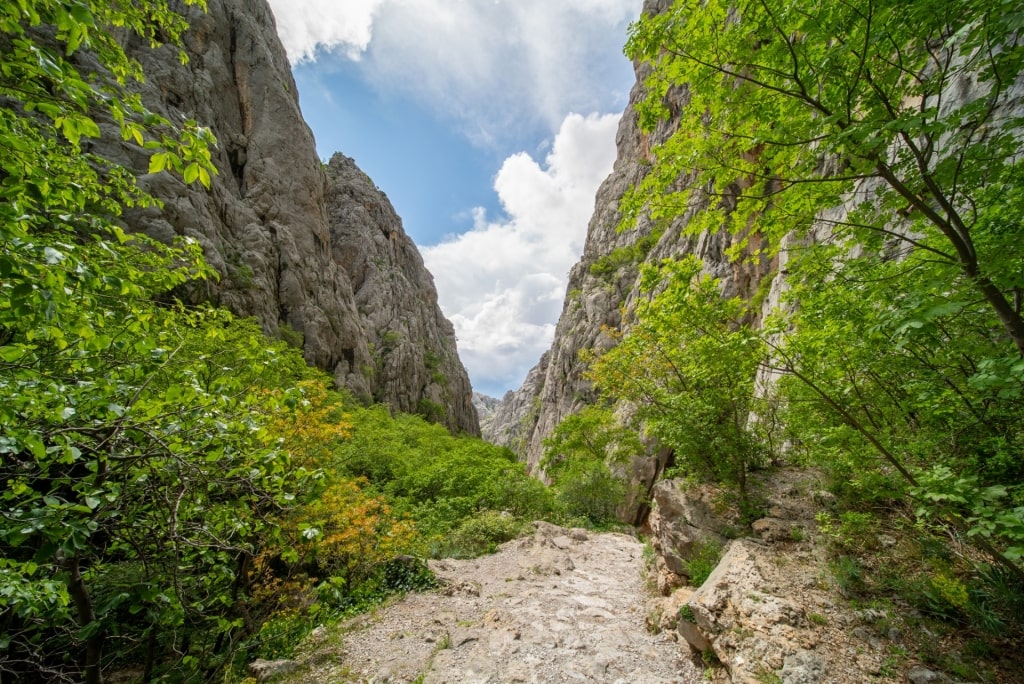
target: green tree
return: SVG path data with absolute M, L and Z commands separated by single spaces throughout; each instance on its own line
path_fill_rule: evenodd
M 735 258 L 750 250 L 745 236 L 757 234 L 784 254 L 791 308 L 775 328 L 773 363 L 788 377 L 789 423 L 799 441 L 869 492 L 879 488 L 865 483 L 877 475 L 897 497 L 908 486 L 918 494 L 922 513 L 930 512 L 970 534 L 998 561 L 1020 575 L 1013 562 L 1023 542 L 1019 463 L 1021 390 L 1024 380 L 1024 320 L 1021 316 L 1024 256 L 1018 221 L 1024 206 L 1020 149 L 1021 112 L 1015 98 L 1024 57 L 1020 33 L 1024 17 L 1013 2 L 975 0 L 953 3 L 877 0 L 855 3 L 677 0 L 660 15 L 643 17 L 633 28 L 627 53 L 653 65 L 648 98 L 639 110 L 644 127 L 674 116 L 676 133 L 652 154 L 652 170 L 624 203 L 628 221 L 647 213 L 657 221 L 699 207 L 687 232 L 728 229 L 738 238 Z M 892 486 L 892 472 L 904 481 Z
M 723 299 L 718 281 L 701 272 L 702 262 L 692 257 L 684 260 L 663 262 L 658 268 L 647 267 L 642 278 L 642 290 L 650 296 L 636 306 L 636 322 L 629 326 L 617 345 L 597 358 L 584 357 L 592 363 L 587 376 L 596 383 L 602 396 L 612 401 L 633 401 L 648 433 L 673 450 L 676 465 L 688 473 L 734 484 L 744 498 L 747 493 L 747 470 L 763 461 L 765 447 L 749 418 L 755 407 L 755 377 L 767 351 L 759 335 L 743 322 L 748 306 L 737 298 Z
M 829 3 L 765 0 L 677 0 L 663 13 L 642 18 L 633 28 L 626 52 L 633 58 L 652 62 L 656 67 L 647 83 L 651 95 L 641 108 L 641 123 L 647 127 L 670 115 L 664 96 L 670 88 L 684 88 L 686 101 L 671 139 L 654 153 L 655 172 L 649 173 L 626 206 L 633 216 L 646 209 L 656 216 L 673 216 L 692 201 L 708 207 L 688 228 L 693 233 L 726 225 L 737 234 L 758 231 L 777 239 L 793 229 L 803 235 L 814 225 L 826 224 L 833 233 L 876 243 L 879 236 L 891 237 L 902 251 L 922 249 L 946 266 L 946 282 L 964 281 L 984 300 L 1018 353 L 1024 353 L 1024 320 L 1014 300 L 1021 295 L 1024 261 L 1017 225 L 1022 202 L 1019 144 L 1020 112 L 1013 109 L 1013 89 L 1024 64 L 1020 10 L 1014 2 L 985 0 L 904 2 L 893 0 Z M 844 197 L 855 209 L 838 219 L 819 213 Z M 685 188 L 677 192 L 679 178 L 686 178 Z
M 157 204 L 138 190 L 129 172 L 87 152 L 82 140 L 101 136 L 100 119 L 112 121 L 124 142 L 151 151 L 150 172 L 179 172 L 186 182 L 210 183 L 212 135 L 191 120 L 176 127 L 145 110 L 130 84 L 142 77 L 139 65 L 122 51 L 120 37 L 126 30 L 156 44 L 177 41 L 187 24 L 161 0 L 111 4 L 86 0 L 25 0 L 0 6 L 0 276 L 0 484 L 0 670 L 17 678 L 98 681 L 113 662 L 140 659 L 148 679 L 162 670 L 183 676 L 222 665 L 243 629 L 237 607 L 244 596 L 247 560 L 276 533 L 266 516 L 289 502 L 299 476 L 265 428 L 266 416 L 282 410 L 289 398 L 268 395 L 259 388 L 294 371 L 297 362 L 278 347 L 269 347 L 253 326 L 231 321 L 224 312 L 153 303 L 187 280 L 211 275 L 196 244 L 163 245 L 122 231 L 116 220 L 124 207 Z
M 614 522 L 627 497 L 627 482 L 621 471 L 633 458 L 645 454 L 645 449 L 635 429 L 621 424 L 611 409 L 601 405 L 593 405 L 563 419 L 544 441 L 545 455 L 540 465 L 551 481 L 556 494 L 570 516 L 581 516 L 598 525 Z

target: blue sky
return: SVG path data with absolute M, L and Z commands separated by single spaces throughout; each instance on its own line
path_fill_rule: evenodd
M 442 308 L 456 328 L 460 355 L 476 390 L 496 396 L 516 387 L 550 344 L 562 303 L 568 271 L 580 256 L 597 186 L 612 169 L 615 129 L 635 77 L 621 52 L 628 24 L 639 15 L 641 0 L 270 0 L 297 82 L 302 108 L 324 160 L 337 150 L 353 158 L 391 200 L 433 274 Z
M 493 188 L 493 176 L 503 160 L 498 152 L 477 147 L 458 131 L 408 97 L 377 92 L 360 77 L 357 63 L 343 64 L 340 59 L 328 57 L 331 66 L 310 62 L 295 65 L 294 72 L 305 118 L 314 131 L 320 156 L 326 160 L 337 150 L 353 159 L 389 197 L 402 219 L 406 230 L 418 245 L 437 244 L 447 235 L 464 232 L 473 226 L 472 208 L 478 205 L 497 212 L 499 206 Z

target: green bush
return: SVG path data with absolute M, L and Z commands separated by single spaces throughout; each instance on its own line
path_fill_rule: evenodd
M 691 586 L 700 587 L 707 579 L 721 560 L 722 548 L 718 543 L 708 540 L 695 544 L 689 558 L 683 561 L 684 567 L 687 572 Z
M 836 558 L 828 563 L 837 587 L 842 595 L 849 598 L 861 594 L 866 588 L 864 567 L 856 558 L 844 555 Z
M 494 552 L 500 544 L 524 535 L 530 531 L 531 527 L 529 523 L 506 513 L 494 511 L 483 511 L 462 522 L 452 533 L 447 541 L 446 555 L 457 557 L 471 557 Z
M 586 519 L 591 526 L 603 527 L 616 522 L 619 507 L 624 504 L 626 496 L 626 484 L 622 479 L 616 476 L 604 462 L 598 461 L 581 460 L 568 462 L 560 471 L 554 484 L 558 499 L 568 517 L 580 517 Z

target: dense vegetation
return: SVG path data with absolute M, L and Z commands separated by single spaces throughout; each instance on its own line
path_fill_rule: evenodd
M 115 671 L 149 682 L 227 679 L 252 657 L 286 655 L 315 624 L 368 607 L 393 592 L 430 585 L 431 577 L 416 556 L 481 553 L 522 532 L 528 520 L 546 515 L 570 519 L 573 511 L 527 474 L 507 450 L 457 436 L 413 416 L 392 417 L 386 408 L 360 406 L 306 366 L 297 350 L 266 338 L 254 324 L 208 306 L 183 306 L 173 294 L 189 280 L 215 277 L 193 242 L 165 245 L 125 232 L 117 220 L 125 207 L 158 205 L 138 189 L 130 173 L 88 152 L 85 140 L 119 132 L 124 143 L 150 155 L 149 171 L 175 173 L 183 182 L 207 186 L 216 170 L 211 163 L 212 134 L 193 121 L 173 124 L 146 111 L 131 85 L 144 76 L 114 34 L 130 30 L 155 44 L 177 41 L 187 25 L 163 0 L 111 3 L 83 0 L 22 0 L 0 8 L 0 397 L 0 680 L 98 682 Z
M 639 116 L 646 131 L 669 119 L 675 132 L 651 153 L 649 174 L 623 201 L 626 228 L 641 220 L 660 225 L 696 208 L 686 233 L 728 231 L 735 261 L 775 259 L 786 275 L 786 290 L 776 311 L 761 312 L 761 301 L 720 297 L 721 284 L 705 275 L 696 259 L 646 266 L 642 300 L 615 349 L 591 360 L 590 376 L 608 403 L 629 402 L 638 425 L 676 453 L 676 474 L 731 483 L 745 499 L 746 472 L 778 457 L 829 471 L 844 508 L 821 523 L 834 540 L 838 566 L 857 569 L 882 519 L 897 521 L 918 546 L 914 560 L 880 565 L 875 588 L 893 589 L 926 613 L 997 632 L 1020 620 L 1024 548 L 1024 249 L 1020 101 L 1024 16 L 1016 4 L 999 0 L 854 2 L 678 0 L 662 13 L 642 18 L 632 29 L 627 54 L 652 66 Z

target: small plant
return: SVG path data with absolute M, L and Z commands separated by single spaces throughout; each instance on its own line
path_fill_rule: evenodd
M 803 542 L 806 538 L 806 534 L 802 527 L 795 526 L 790 528 L 790 539 L 795 542 Z
M 931 578 L 931 582 L 932 586 L 941 598 L 955 608 L 962 610 L 967 607 L 969 599 L 967 588 L 958 578 L 944 572 L 940 572 Z
M 692 608 L 689 604 L 685 604 L 680 607 L 678 615 L 679 619 L 691 623 L 695 623 L 696 621 L 695 615 Z
M 857 559 L 850 556 L 840 556 L 830 563 L 830 569 L 839 591 L 848 599 L 859 594 L 865 589 L 864 568 Z
M 255 275 L 253 268 L 247 264 L 243 263 L 236 266 L 234 272 L 234 278 L 236 285 L 243 289 L 253 288 Z
M 880 674 L 884 676 L 895 676 L 899 673 L 901 665 L 907 656 L 907 650 L 900 646 L 891 643 L 888 647 L 888 652 L 881 665 Z
M 704 541 L 694 545 L 691 557 L 684 561 L 684 567 L 687 572 L 691 585 L 700 586 L 706 581 L 717 565 L 721 557 L 722 550 L 720 545 L 713 541 Z
M 824 626 L 828 624 L 828 620 L 826 616 L 818 613 L 808 613 L 808 620 L 813 624 L 820 626 Z
M 499 545 L 523 535 L 530 529 L 529 525 L 509 514 L 495 511 L 483 511 L 464 521 L 449 537 L 447 543 L 447 555 L 454 557 L 471 557 L 495 552 Z
M 438 586 L 437 578 L 423 560 L 403 554 L 383 564 L 383 584 L 386 591 L 395 592 L 424 591 Z
M 278 338 L 290 346 L 296 349 L 302 349 L 304 344 L 304 334 L 292 328 L 288 323 L 283 322 L 279 324 L 277 334 Z
M 642 551 L 643 568 L 648 569 L 653 568 L 656 562 L 656 554 L 652 543 L 649 539 L 645 539 Z
M 438 423 L 443 421 L 447 414 L 446 408 L 441 404 L 430 400 L 426 398 L 421 398 L 418 403 L 416 413 L 428 421 Z
M 761 666 L 755 676 L 757 681 L 762 684 L 782 684 L 783 681 L 779 675 L 767 669 L 763 666 Z
M 836 517 L 827 512 L 821 512 L 816 515 L 816 520 L 822 533 L 827 536 L 833 549 L 843 552 L 858 552 L 873 548 L 877 542 L 875 535 L 876 522 L 873 516 L 869 513 L 854 511 L 844 511 Z

